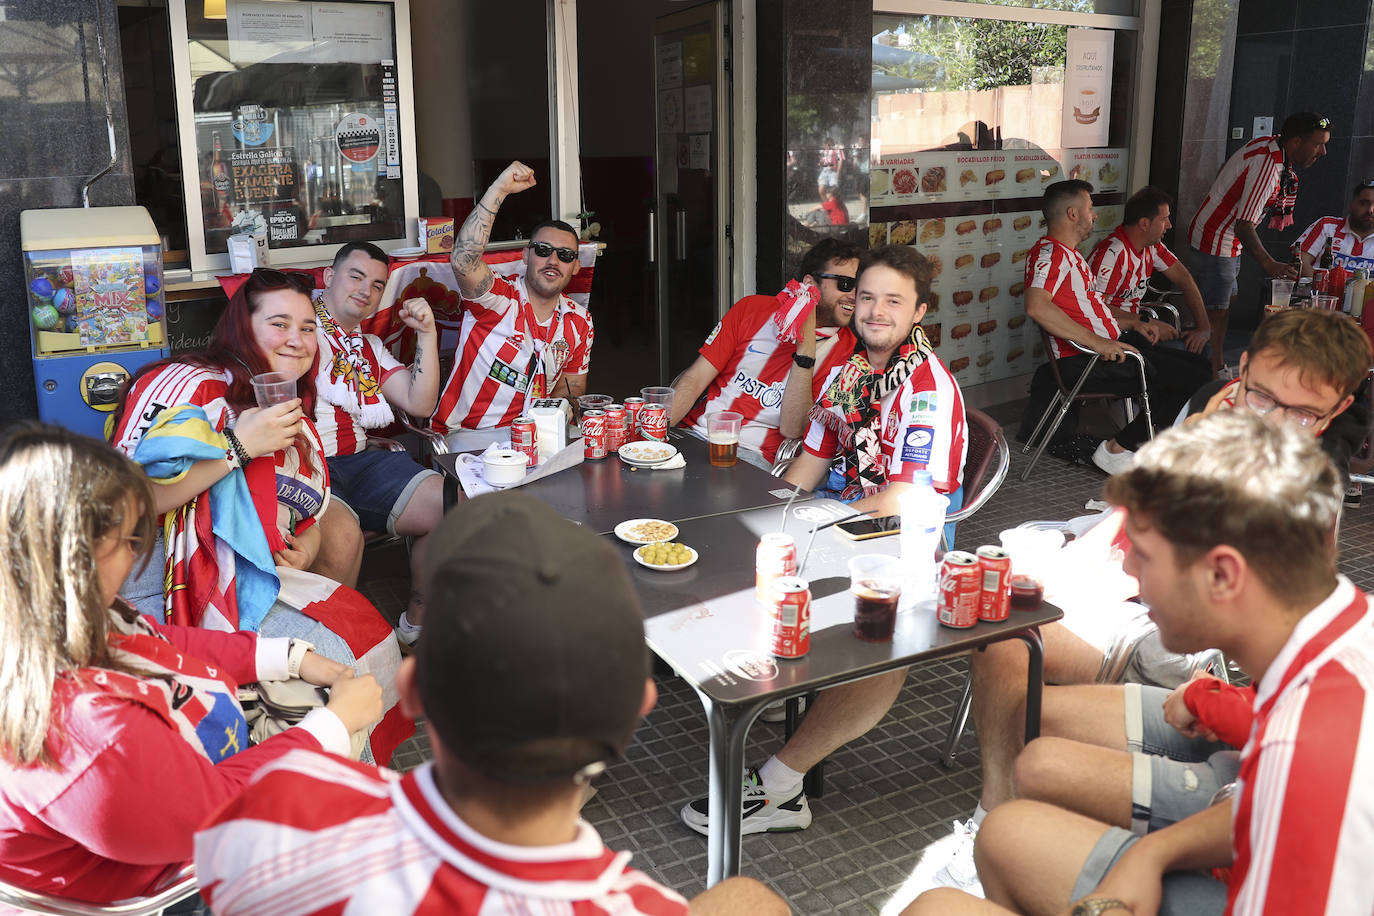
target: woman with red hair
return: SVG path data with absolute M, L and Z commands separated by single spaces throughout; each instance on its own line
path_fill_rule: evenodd
M 168 623 L 231 631 L 244 630 L 307 641 L 322 655 L 376 677 L 383 684 L 387 712 L 363 754 L 383 764 L 414 727 L 395 708 L 394 676 L 400 653 L 389 625 L 360 593 L 309 571 L 320 545 L 318 522 L 329 500 L 328 473 L 319 436 L 308 417 L 314 402 L 314 367 L 318 346 L 309 283 L 297 275 L 260 268 L 235 292 L 204 350 L 154 364 L 137 373 L 111 426 L 109 441 L 144 467 L 154 485 L 155 509 L 164 518 L 165 560 L 157 583 L 131 582 L 135 603 L 140 591 L 162 595 L 162 615 Z M 297 379 L 297 398 L 257 408 L 251 378 L 263 372 L 280 372 Z

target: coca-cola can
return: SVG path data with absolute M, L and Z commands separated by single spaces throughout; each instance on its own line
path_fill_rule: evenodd
M 620 447 L 628 442 L 625 425 L 627 414 L 623 405 L 612 403 L 605 408 L 607 428 L 607 447 L 609 453 L 617 453 Z
M 764 534 L 761 538 L 756 551 L 756 599 L 760 602 L 769 602 L 771 595 L 771 587 L 774 580 L 780 577 L 795 576 L 798 571 L 798 558 L 796 542 L 793 536 L 785 533 L 776 532 Z
M 638 427 L 640 412 L 645 403 L 645 399 L 641 397 L 629 397 L 624 399 L 623 403 L 626 413 L 625 427 L 626 435 L 626 442 L 640 441 L 641 436 Z
M 532 468 L 539 463 L 539 456 L 537 434 L 537 427 L 534 419 L 528 416 L 522 415 L 515 420 L 510 427 L 511 435 L 511 449 L 527 456 L 528 462 L 527 466 Z
M 981 572 L 979 619 L 987 621 L 1000 621 L 1008 618 L 1010 607 L 1010 581 L 1011 559 L 1008 553 L 1001 547 L 989 545 L 980 547 L 976 552 Z
M 964 551 L 952 551 L 945 554 L 941 566 L 937 611 L 937 619 L 941 624 L 955 628 L 967 628 L 975 626 L 979 619 L 979 609 L 981 593 L 981 570 L 977 556 Z
M 810 634 L 810 609 L 811 597 L 808 580 L 794 576 L 781 576 L 772 581 L 768 606 L 772 624 L 770 650 L 774 656 L 787 659 L 799 658 L 806 655 L 809 650 Z
M 1329 284 L 1329 272 L 1327 269 L 1317 268 L 1313 270 L 1311 286 L 1314 294 L 1324 295 L 1328 294 Z
M 668 416 L 666 404 L 645 404 L 639 411 L 639 426 L 642 439 L 648 441 L 667 441 Z
M 607 444 L 607 423 L 604 411 L 598 410 L 590 410 L 583 413 L 582 426 L 585 459 L 603 459 L 608 455 Z

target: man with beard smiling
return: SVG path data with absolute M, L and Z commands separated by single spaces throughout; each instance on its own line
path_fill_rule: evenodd
M 1317 220 L 1306 230 L 1297 243 L 1302 263 L 1302 276 L 1311 276 L 1314 264 L 1321 255 L 1328 239 L 1332 240 L 1334 254 L 1356 257 L 1374 257 L 1374 179 L 1367 179 L 1354 188 L 1345 221 L 1335 217 L 1324 217 Z
M 770 468 L 783 441 L 799 438 L 805 430 L 806 416 L 830 370 L 844 362 L 854 350 L 855 338 L 849 326 L 853 315 L 855 279 L 861 251 L 855 244 L 837 239 L 824 239 L 804 254 L 794 282 L 778 296 L 750 295 L 735 303 L 701 346 L 697 360 L 673 381 L 675 392 L 669 425 L 682 424 L 704 440 L 709 414 L 723 410 L 737 411 L 744 417 L 740 440 L 741 456 Z M 817 301 L 798 332 L 784 326 L 796 286 L 817 290 Z
M 931 271 L 926 259 L 910 247 L 890 245 L 868 251 L 861 262 L 855 304 L 854 330 L 860 344 L 845 363 L 830 371 L 813 411 L 803 453 L 791 466 L 785 479 L 804 488 L 815 488 L 838 459 L 846 484 L 842 497 L 857 509 L 877 516 L 897 513 L 897 496 L 916 482 L 916 472 L 928 471 L 935 489 L 950 496 L 952 509 L 961 503 L 961 476 L 966 452 L 965 407 L 956 381 L 934 353 L 920 326 L 929 302 Z M 823 690 L 790 741 L 761 767 L 745 773 L 742 812 L 744 834 L 805 829 L 813 820 L 801 785 L 804 774 L 842 746 L 867 732 L 882 719 L 903 687 L 906 668 Z M 686 804 L 680 813 L 686 825 L 703 834 L 708 832 L 708 798 Z
M 547 220 L 535 226 L 526 249 L 524 277 L 497 278 L 482 258 L 498 208 L 508 195 L 530 189 L 537 183 L 532 169 L 517 161 L 508 166 L 489 188 L 461 227 L 451 259 L 463 299 L 463 318 L 453 371 L 442 392 L 430 426 L 449 437 L 451 449 L 478 448 L 505 436 L 511 423 L 524 412 L 528 400 L 549 397 L 574 399 L 585 393 L 593 339 L 593 322 L 588 310 L 562 293 L 579 269 L 578 234 L 562 220 Z

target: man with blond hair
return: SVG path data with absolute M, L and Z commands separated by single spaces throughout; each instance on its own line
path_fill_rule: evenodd
M 908 915 L 1023 912 L 1085 916 L 1132 913 L 1243 914 L 1280 913 L 1368 914 L 1374 907 L 1374 885 L 1366 876 L 1374 809 L 1374 739 L 1363 733 L 1374 688 L 1374 615 L 1365 595 L 1336 570 L 1335 539 L 1341 504 L 1340 474 L 1310 436 L 1292 423 L 1272 423 L 1250 410 L 1225 410 L 1164 434 L 1140 450 L 1134 467 L 1107 482 L 1105 498 L 1124 509 L 1130 542 L 1125 569 L 1135 577 L 1167 649 L 1184 653 L 1216 645 L 1249 672 L 1258 688 L 1234 796 L 1142 838 L 1116 826 L 1038 801 L 1016 800 L 990 813 L 977 838 L 976 858 L 987 901 L 943 889 L 919 898 Z M 1227 868 L 1225 880 L 1209 870 Z

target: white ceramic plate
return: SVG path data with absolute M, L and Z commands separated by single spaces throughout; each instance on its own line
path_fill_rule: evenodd
M 417 246 L 411 247 L 392 249 L 389 256 L 400 259 L 411 259 L 419 257 L 425 253 L 425 248 Z
M 656 442 L 639 441 L 622 445 L 618 452 L 620 458 L 627 463 L 636 466 L 652 466 L 664 463 L 673 459 L 679 453 L 676 447 L 664 442 Z
M 652 570 L 661 571 L 673 571 L 683 569 L 692 565 L 698 560 L 699 556 L 698 552 L 689 546 L 684 545 L 690 553 L 690 559 L 684 563 L 665 565 L 656 565 L 648 562 L 642 558 L 641 553 L 645 548 L 641 547 L 637 548 L 633 554 L 635 560 L 641 565 Z
M 627 520 L 618 524 L 614 529 L 615 535 L 624 542 L 637 545 L 643 545 L 673 540 L 677 537 L 678 529 L 676 525 L 659 519 L 640 518 Z M 645 536 L 633 530 L 647 523 L 652 523 L 666 527 L 664 531 L 659 533 L 655 536 Z M 671 528 L 671 532 L 666 531 Z

